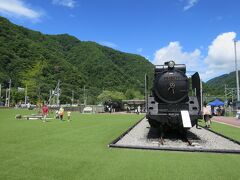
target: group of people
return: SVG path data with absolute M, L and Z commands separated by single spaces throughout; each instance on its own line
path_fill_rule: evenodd
M 56 110 L 55 115 L 55 119 L 59 119 L 63 121 L 64 117 L 64 108 L 62 107 L 61 106 L 59 110 Z M 46 122 L 48 114 L 49 114 L 49 110 L 47 105 L 43 105 L 42 108 L 43 122 Z M 71 111 L 67 111 L 67 118 L 69 122 L 71 119 Z
M 207 103 L 204 103 L 203 109 L 202 110 L 202 114 L 207 128 L 210 128 L 211 123 L 211 119 L 212 115 L 211 106 L 207 105 Z M 61 106 L 59 110 L 56 110 L 55 115 L 55 119 L 59 119 L 63 121 L 64 115 L 64 108 L 62 107 Z M 49 111 L 48 107 L 47 105 L 43 105 L 42 108 L 43 122 L 47 122 L 46 121 Z M 71 119 L 71 111 L 67 111 L 67 118 L 69 122 Z M 139 105 L 136 111 L 136 112 L 138 115 L 140 111 L 141 112 L 140 106 Z
M 225 114 L 225 110 L 223 106 L 216 106 L 218 107 L 214 107 L 212 110 L 213 114 L 217 116 L 224 116 Z
M 133 110 L 131 112 L 131 109 L 128 105 L 126 109 L 127 111 L 127 113 L 129 113 L 133 112 L 137 114 L 139 114 L 143 112 L 143 110 L 140 105 L 138 106 Z

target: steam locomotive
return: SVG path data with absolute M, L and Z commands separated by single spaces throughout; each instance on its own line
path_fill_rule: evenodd
M 146 116 L 151 127 L 159 128 L 163 131 L 171 130 L 185 130 L 190 128 L 196 125 L 198 118 L 200 118 L 201 106 L 201 83 L 199 75 L 197 72 L 189 79 L 186 75 L 186 65 L 182 64 L 177 64 L 176 65 L 174 61 L 164 62 L 164 65 L 159 65 L 155 66 L 153 85 L 151 95 L 147 97 L 147 112 Z M 188 95 L 192 93 L 192 97 Z

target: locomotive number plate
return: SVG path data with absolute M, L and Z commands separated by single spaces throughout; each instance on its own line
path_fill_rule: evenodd
M 178 76 L 166 76 L 168 77 L 164 77 L 164 80 L 169 81 L 171 81 L 176 80 L 174 81 L 179 80 L 185 80 L 185 78 Z

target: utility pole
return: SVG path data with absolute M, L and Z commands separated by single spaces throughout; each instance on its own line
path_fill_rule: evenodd
M 25 87 L 25 106 L 27 103 L 27 84 Z
M 84 105 L 86 105 L 86 99 L 85 88 L 85 84 L 84 86 Z
M 49 99 L 48 101 L 50 105 L 53 104 L 58 105 L 56 106 L 60 106 L 60 102 L 59 98 L 61 93 L 60 86 L 60 80 L 58 80 L 58 82 L 54 90 L 50 90 L 49 93 Z
M 227 101 L 227 92 L 226 91 L 227 85 L 225 83 L 224 95 L 225 93 L 225 101 Z
M 6 89 L 5 101 L 5 105 L 7 108 L 8 100 L 8 89 Z
M 201 100 L 200 104 L 201 103 L 200 109 L 202 112 L 203 104 L 203 93 L 202 80 L 200 78 L 200 100 L 201 98 L 200 102 Z
M 235 59 L 235 63 L 236 77 L 237 92 L 237 101 L 239 101 L 240 100 L 239 91 L 239 80 L 238 71 L 237 56 L 237 51 L 236 46 L 237 40 L 236 39 L 232 40 L 234 41 L 234 45 Z
M 148 104 L 148 91 L 147 93 L 148 89 L 148 77 L 146 73 L 145 75 L 145 110 L 147 111 L 148 106 L 147 108 Z
M 61 105 L 60 104 L 60 99 L 59 101 L 60 93 L 60 80 L 58 80 L 57 89 L 56 87 L 57 93 L 57 106 Z
M 11 90 L 11 80 L 10 78 L 9 85 L 9 96 L 8 107 L 10 107 L 10 102 Z
M 48 104 L 51 105 L 52 104 L 51 99 L 52 101 L 52 94 L 53 90 L 51 90 L 53 89 L 49 90 L 49 97 Z
M 74 91 L 72 89 L 72 99 L 71 97 L 72 104 L 73 106 L 74 100 Z
M 10 107 L 10 103 L 11 89 L 11 78 L 9 81 L 9 87 L 10 88 L 6 89 L 6 98 L 5 105 L 6 107 Z
M 1 92 L 1 83 L 0 85 L 0 104 L 2 99 Z

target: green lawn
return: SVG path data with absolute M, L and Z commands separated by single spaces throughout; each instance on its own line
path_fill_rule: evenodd
M 223 134 L 238 141 L 240 141 L 240 128 L 234 127 L 227 125 L 221 124 L 216 122 L 212 122 L 211 126 L 211 130 L 212 130 L 219 133 Z M 201 120 L 201 122 L 199 124 L 203 126 L 205 126 L 204 120 Z
M 108 179 L 112 180 L 117 179 L 121 180 L 126 179 L 147 179 L 151 180 L 162 179 L 178 180 L 197 179 L 202 180 L 209 179 L 214 180 L 229 179 L 240 180 L 240 155 L 224 154 L 202 153 L 171 152 L 143 150 L 115 149 L 108 148 L 107 144 L 117 137 L 142 117 L 138 115 L 111 115 L 107 114 L 95 115 L 82 115 L 78 113 L 72 113 L 72 122 L 60 122 L 55 120 L 45 123 L 38 121 L 17 120 L 13 118 L 16 114 L 21 112 L 17 110 L 0 110 L 0 180 L 15 179 L 32 180 L 37 179 L 41 180 L 50 179 L 67 179 L 71 180 L 86 179 Z M 33 113 L 29 111 L 23 111 L 26 113 Z

